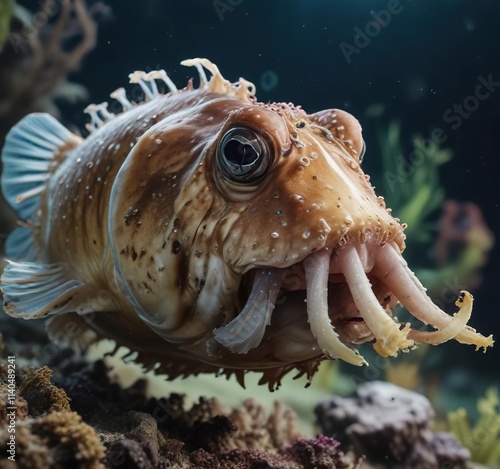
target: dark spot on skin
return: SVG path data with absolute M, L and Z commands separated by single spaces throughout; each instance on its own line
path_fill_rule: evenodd
M 313 176 L 312 178 L 313 180 L 317 180 L 317 176 Z
M 131 257 L 134 262 L 136 260 L 138 255 L 137 254 L 137 253 L 134 248 L 132 248 L 131 253 Z
M 297 128 L 301 128 L 305 127 L 306 123 L 303 121 L 301 121 L 297 123 L 296 126 Z
M 95 246 L 97 243 L 97 242 L 94 238 L 93 241 L 92 241 Z
M 177 284 L 181 290 L 185 288 L 188 282 L 189 275 L 188 257 L 185 250 L 183 251 L 181 250 L 178 255 L 178 262 L 177 266 L 178 274 Z
M 141 252 L 139 258 L 140 259 L 148 252 L 144 249 L 141 249 Z
M 205 279 L 201 279 L 199 286 L 199 290 L 201 291 L 202 290 L 204 286 L 206 281 Z
M 172 244 L 172 252 L 173 254 L 177 254 L 180 250 L 181 246 L 181 244 L 178 240 L 174 240 Z
M 140 210 L 136 208 L 128 212 L 127 213 L 124 217 L 125 219 L 125 224 L 128 226 L 130 222 L 130 218 L 134 217 L 139 211 Z
M 174 219 L 174 223 L 172 224 L 174 224 L 174 228 L 177 228 L 179 225 L 179 218 L 175 218 L 177 219 Z
M 198 248 L 195 252 L 195 256 L 198 258 L 200 258 L 202 254 L 202 251 L 199 249 Z
M 162 249 L 164 249 L 165 248 L 167 243 L 166 242 L 165 240 L 162 245 Z

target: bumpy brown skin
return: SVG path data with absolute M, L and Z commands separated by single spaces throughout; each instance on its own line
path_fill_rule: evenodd
M 65 262 L 88 287 L 91 308 L 95 313 L 83 317 L 90 329 L 142 353 L 139 359 L 151 366 L 158 360 L 163 364 L 158 370 L 172 375 L 215 370 L 222 365 L 227 369 L 264 369 L 277 367 L 276 376 L 293 367 L 309 372 L 323 355 L 316 348 L 297 363 L 286 363 L 276 357 L 277 342 L 269 339 L 243 356 L 220 349 L 209 355 L 205 342 L 214 329 L 228 322 L 241 307 L 238 291 L 242 275 L 258 266 L 289 267 L 313 252 L 347 239 L 363 241 L 367 234 L 383 243 L 393 239 L 404 250 L 404 236 L 400 224 L 388 213 L 382 200 L 377 198 L 357 160 L 363 145 L 359 123 L 346 112 L 329 110 L 310 115 L 292 105 L 259 103 L 200 89 L 187 90 L 140 105 L 120 115 L 89 136 L 81 145 L 69 153 L 50 181 L 42 206 L 42 225 L 39 243 L 49 262 Z M 227 182 L 215 167 L 217 145 L 227 130 L 236 126 L 250 127 L 266 138 L 274 159 L 264 179 L 245 191 Z M 162 337 L 150 329 L 135 311 L 142 308 L 149 323 L 164 321 L 158 328 Z M 65 316 L 68 321 L 77 320 L 74 312 Z M 133 295 L 135 309 L 129 301 Z M 111 240 L 108 233 L 109 215 Z

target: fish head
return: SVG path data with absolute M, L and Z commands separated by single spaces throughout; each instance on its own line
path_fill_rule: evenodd
M 250 317 L 262 317 L 262 310 L 274 307 L 266 332 L 254 321 L 251 327 L 262 331 L 256 336 L 247 337 L 248 331 L 235 319 L 235 328 L 222 328 L 214 334 L 218 340 L 237 353 L 248 353 L 258 341 L 260 349 L 271 348 L 283 361 L 311 357 L 321 349 L 310 335 L 301 347 L 289 337 L 300 327 L 310 330 L 308 321 L 306 264 L 313 263 L 320 252 L 328 257 L 328 316 L 341 340 L 351 345 L 375 340 L 374 334 L 360 315 L 340 266 L 335 262 L 338 253 L 350 247 L 355 249 L 367 273 L 374 267 L 376 250 L 388 244 L 395 246 L 399 254 L 404 250 L 404 226 L 386 207 L 383 198 L 377 196 L 361 166 L 365 148 L 360 124 L 352 115 L 342 110 L 332 109 L 310 114 L 290 104 L 275 103 L 244 106 L 233 112 L 223 125 L 209 153 L 213 183 L 226 202 L 229 209 L 224 215 L 224 223 L 214 235 L 224 263 L 241 277 L 239 289 L 240 307 Z M 373 290 L 379 304 L 384 309 L 395 301 L 388 288 L 376 279 L 371 279 Z M 252 295 L 253 291 L 260 288 L 271 292 L 273 282 L 281 284 L 275 297 Z M 256 281 L 263 272 L 268 274 L 268 280 Z M 285 339 L 291 340 L 292 346 L 284 345 Z M 403 341 L 404 347 L 410 347 L 410 341 Z M 292 356 L 287 356 L 287 349 L 293 349 Z M 262 303 L 260 308 L 248 302 Z M 227 338 L 234 333 L 238 338 Z
M 220 242 L 224 244 L 225 260 L 239 274 L 257 266 L 286 267 L 302 260 L 308 255 L 326 247 L 332 248 L 351 240 L 385 243 L 395 241 L 402 252 L 404 248 L 404 227 L 386 208 L 383 198 L 377 196 L 361 166 L 364 150 L 360 123 L 349 113 L 334 109 L 309 115 L 289 104 L 265 104 L 241 108 L 227 119 L 211 149 L 209 160 L 213 162 L 212 175 L 217 189 L 227 200 L 228 206 L 238 207 L 228 230 L 223 230 Z

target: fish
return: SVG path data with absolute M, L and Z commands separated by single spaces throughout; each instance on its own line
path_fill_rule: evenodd
M 87 136 L 76 135 L 47 113 L 29 114 L 10 130 L 3 149 L 2 191 L 20 221 L 6 242 L 7 265 L 0 279 L 6 313 L 26 320 L 48 317 L 47 326 L 52 339 L 83 348 L 105 337 L 135 353 L 135 361 L 170 378 L 208 372 L 235 376 L 242 384 L 247 371 L 262 371 L 261 383 L 275 389 L 285 374 L 295 369 L 310 380 L 323 359 L 339 359 L 355 366 L 368 365 L 357 346 L 369 342 L 380 356 L 389 357 L 411 350 L 418 343 L 437 345 L 452 339 L 485 349 L 493 345 L 493 336 L 485 337 L 469 326 L 473 297 L 463 290 L 457 300 L 458 311 L 450 316 L 434 304 L 402 255 L 405 248 L 405 224 L 393 216 L 361 167 L 366 148 L 359 121 L 348 112 L 333 108 L 310 113 L 292 103 L 258 102 L 254 84 L 242 78 L 235 82 L 226 81 L 215 64 L 201 57 L 180 62 L 197 70 L 199 84 L 190 79 L 185 87 L 179 90 L 164 70 L 137 71 L 128 76 L 143 98 L 132 101 L 123 87 L 111 93 L 112 102 L 89 105 L 85 110 L 90 116 Z M 397 320 L 392 311 L 398 302 L 431 330 L 422 330 Z

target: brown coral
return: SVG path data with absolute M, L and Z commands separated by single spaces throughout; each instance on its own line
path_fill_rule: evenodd
M 12 467 L 40 469 L 61 469 L 71 467 L 82 469 L 100 469 L 104 467 L 100 462 L 104 455 L 104 448 L 93 428 L 81 421 L 81 417 L 73 412 L 53 412 L 40 417 L 18 421 L 16 425 L 16 466 Z M 5 447 L 9 436 L 6 426 L 1 426 L 0 431 L 0 446 Z M 9 466 L 4 464 L 7 469 Z
M 51 383 L 52 370 L 46 366 L 40 369 L 32 369 L 27 372 L 20 383 L 18 391 L 19 395 L 27 401 L 29 406 L 29 412 L 31 416 L 36 416 L 51 412 L 70 411 L 70 407 L 69 400 L 65 392 Z

